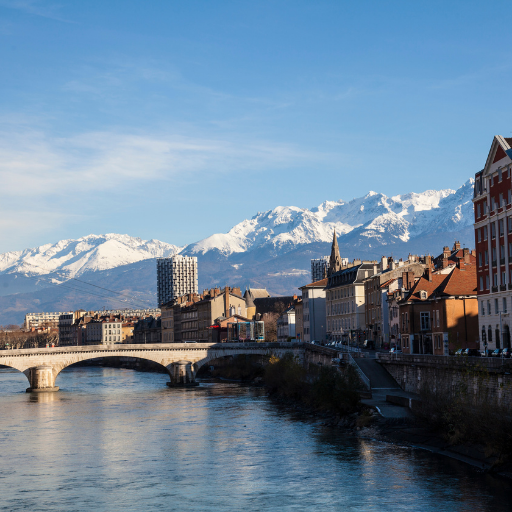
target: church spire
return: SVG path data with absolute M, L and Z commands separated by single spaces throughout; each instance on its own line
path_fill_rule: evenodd
M 334 230 L 333 240 L 332 244 L 331 253 L 329 264 L 328 277 L 341 269 L 341 259 L 338 245 L 337 240 L 335 229 Z

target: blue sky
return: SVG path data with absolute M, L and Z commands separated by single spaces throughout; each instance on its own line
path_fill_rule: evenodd
M 87 0 L 59 2 L 30 0 L 0 0 L 0 253 L 95 233 L 116 232 L 183 245 L 228 229 L 245 218 L 282 204 L 312 208 L 325 200 L 350 199 L 374 190 L 388 195 L 442 188 L 457 188 L 483 166 L 494 134 L 512 136 L 510 96 L 512 68 L 507 49 L 511 13 L 506 2 L 445 2 L 242 1 L 183 1 Z

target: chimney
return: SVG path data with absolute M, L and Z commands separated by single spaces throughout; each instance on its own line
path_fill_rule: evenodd
M 396 266 L 395 262 L 392 258 L 391 262 L 390 267 L 391 270 L 395 270 Z
M 432 259 L 430 255 L 426 255 L 428 256 L 425 256 L 425 264 L 430 270 L 432 267 Z
M 470 263 L 470 252 L 468 248 L 464 248 L 463 251 L 463 257 L 465 265 Z
M 432 282 L 432 270 L 430 266 L 429 265 L 426 269 L 425 273 L 425 277 L 428 281 Z
M 444 246 L 446 247 L 443 247 L 443 258 L 446 259 L 450 257 L 451 252 L 448 246 Z
M 407 271 L 402 273 L 402 280 L 403 286 L 406 290 L 410 290 L 413 287 L 414 283 L 414 272 Z
M 459 241 L 455 241 L 453 248 L 453 251 L 457 251 L 460 250 L 460 243 Z
M 225 311 L 224 316 L 227 317 L 229 316 L 229 288 L 230 287 L 226 286 L 224 292 L 224 307 Z
M 384 256 L 382 256 L 381 259 L 381 263 L 380 268 L 381 272 L 382 272 L 388 268 L 388 258 Z

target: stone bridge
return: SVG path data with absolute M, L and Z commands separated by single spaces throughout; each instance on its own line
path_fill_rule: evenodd
M 281 357 L 287 352 L 291 352 L 304 362 L 305 345 L 301 343 L 250 343 L 184 343 L 131 345 L 125 344 L 111 344 L 88 346 L 65 347 L 7 350 L 0 351 L 0 365 L 11 367 L 27 375 L 30 385 L 26 392 L 56 391 L 60 388 L 55 386 L 56 377 L 64 368 L 79 362 L 97 358 L 114 357 L 129 357 L 152 361 L 164 367 L 170 376 L 169 386 L 180 386 L 195 385 L 195 376 L 200 367 L 215 359 L 243 354 L 270 355 Z

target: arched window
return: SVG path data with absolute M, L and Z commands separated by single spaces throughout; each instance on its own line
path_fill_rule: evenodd
M 482 343 L 485 344 L 486 342 L 486 335 L 485 326 L 482 326 Z
M 488 331 L 488 342 L 491 343 L 492 341 L 492 328 L 493 327 L 489 326 Z

